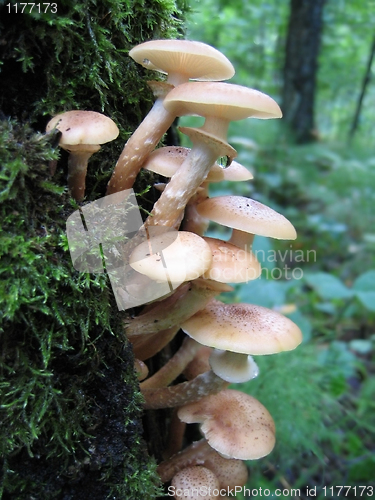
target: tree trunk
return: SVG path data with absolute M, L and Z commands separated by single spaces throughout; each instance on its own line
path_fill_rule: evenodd
M 105 196 L 106 186 L 124 143 L 150 107 L 153 98 L 146 84 L 145 71 L 127 56 L 130 47 L 149 39 L 176 37 L 180 22 L 173 2 L 120 0 L 61 0 L 56 3 L 40 4 L 45 12 L 37 13 L 38 4 L 0 3 L 0 248 L 1 270 L 0 304 L 0 497 L 4 500 L 103 500 L 107 498 L 134 500 L 156 498 L 159 480 L 142 436 L 142 400 L 134 367 L 133 353 L 124 331 L 125 313 L 118 311 L 106 274 L 80 273 L 74 270 L 67 246 L 66 219 L 78 207 L 66 191 L 67 154 L 56 149 L 56 139 L 42 134 L 51 115 L 72 109 L 84 109 L 102 112 L 113 119 L 120 127 L 120 138 L 102 147 L 90 160 L 86 189 L 86 203 Z M 161 421 L 156 429 L 159 434 L 166 435 L 165 422 Z M 146 210 L 151 210 L 152 200 L 142 195 Z M 57 163 L 56 173 L 52 176 L 51 162 Z M 15 11 L 24 6 L 24 13 Z
M 322 28 L 323 8 L 326 0 L 291 0 L 290 7 L 290 15 L 286 46 L 284 73 L 284 83 L 282 99 L 282 108 L 285 119 L 289 125 L 297 143 L 304 143 L 316 139 L 316 132 L 314 118 L 314 112 L 317 66 Z
M 349 138 L 352 139 L 358 127 L 363 101 L 366 93 L 367 87 L 370 81 L 371 77 L 371 73 L 372 63 L 374 58 L 375 52 L 375 35 L 374 37 L 371 46 L 368 60 L 365 73 L 362 84 L 361 90 L 357 104 L 356 109 L 351 126 L 349 134 Z

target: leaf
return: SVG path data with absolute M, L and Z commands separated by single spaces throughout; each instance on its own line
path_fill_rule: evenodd
M 305 277 L 306 282 L 316 291 L 321 298 L 329 300 L 336 299 L 344 299 L 349 298 L 353 296 L 353 292 L 344 285 L 339 279 L 332 275 L 324 272 L 320 272 L 315 274 L 307 275 Z
M 352 288 L 360 302 L 368 309 L 371 311 L 375 311 L 375 270 L 369 270 L 358 277 L 353 284 Z
M 364 292 L 368 292 L 370 291 L 375 292 L 375 269 L 367 271 L 366 272 L 362 274 L 354 281 L 352 289 L 357 291 Z

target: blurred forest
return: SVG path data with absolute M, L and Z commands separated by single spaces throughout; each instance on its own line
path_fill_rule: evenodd
M 254 245 L 265 258 L 262 278 L 236 289 L 233 299 L 275 308 L 292 318 L 303 330 L 304 342 L 296 351 L 258 359 L 262 376 L 240 387 L 259 399 L 273 415 L 277 428 L 277 444 L 274 452 L 263 460 L 249 463 L 251 473 L 248 488 L 301 488 L 301 496 L 306 497 L 306 487 L 315 488 L 317 498 L 338 496 L 338 489 L 324 493 L 323 486 L 350 485 L 375 485 L 375 202 L 375 173 L 374 118 L 375 90 L 371 66 L 374 47 L 375 5 L 374 0 L 328 0 L 324 2 L 264 0 L 191 0 L 187 37 L 214 45 L 228 56 L 236 68 L 235 82 L 267 92 L 281 103 L 285 98 L 284 76 L 291 8 L 322 6 L 321 34 L 316 69 L 309 77 L 315 79 L 315 99 L 312 113 L 313 125 L 310 135 L 301 140 L 298 130 L 289 119 L 276 122 L 250 120 L 232 125 L 229 141 L 234 144 L 239 153 L 238 160 L 252 170 L 255 179 L 245 187 L 235 185 L 236 194 L 244 194 L 271 206 L 289 218 L 297 228 L 299 238 L 291 245 L 285 242 L 276 243 L 257 237 Z M 233 184 L 227 189 L 213 191 L 216 195 L 233 193 Z M 307 55 L 295 69 L 303 71 Z M 354 489 L 345 496 L 355 498 Z M 218 234 L 219 229 L 212 226 L 212 234 Z M 300 49 L 295 45 L 291 48 L 298 54 Z M 291 110 L 283 109 L 285 118 Z M 299 31 L 309 30 L 304 24 Z

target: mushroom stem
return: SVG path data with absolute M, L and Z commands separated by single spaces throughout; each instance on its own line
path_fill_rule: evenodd
M 180 452 L 174 455 L 168 459 L 160 463 L 157 469 L 157 471 L 163 483 L 170 481 L 175 474 L 180 470 L 188 466 L 195 465 L 202 465 L 207 458 L 215 452 L 209 445 L 206 439 L 202 439 L 199 441 L 193 442 L 192 444 Z
M 142 335 L 138 335 L 131 337 L 127 336 L 132 345 L 134 354 L 137 358 L 143 361 L 148 359 L 152 357 L 165 347 L 175 336 L 179 329 L 179 326 L 173 326 L 173 327 L 160 331 Z
M 67 179 L 70 192 L 72 197 L 78 202 L 83 200 L 85 193 L 85 181 L 87 172 L 88 162 L 91 156 L 96 152 L 100 150 L 100 145 L 86 145 L 84 151 L 75 151 L 73 145 L 69 148 L 68 171 L 68 175 Z
M 222 291 L 231 291 L 231 287 L 222 288 L 210 286 L 210 280 L 198 279 L 193 281 L 186 283 L 177 288 L 175 293 L 164 299 L 154 303 L 147 307 L 146 311 L 142 313 L 137 317 L 126 324 L 127 329 L 126 333 L 130 337 L 147 334 L 167 329 L 180 324 L 187 320 L 197 312 L 205 307 L 208 302 Z
M 142 383 L 140 386 L 141 390 L 145 389 L 165 387 L 174 381 L 182 372 L 188 364 L 195 356 L 198 351 L 201 347 L 201 344 L 200 344 L 189 337 L 185 337 L 183 343 L 176 353 L 170 358 L 166 364 L 153 375 Z
M 169 426 L 168 439 L 167 446 L 162 455 L 165 461 L 166 460 L 180 451 L 182 447 L 183 439 L 186 427 L 186 423 L 182 422 L 178 417 L 177 412 L 178 408 L 175 408 L 172 413 L 171 421 Z
M 185 208 L 189 200 L 196 192 L 199 187 L 205 180 L 210 169 L 220 154 L 213 144 L 208 144 L 196 141 L 193 148 L 176 173 L 167 185 L 159 199 L 155 204 L 150 216 L 145 223 L 151 225 L 161 225 L 171 227 L 178 227 L 182 219 Z
M 185 210 L 185 214 L 183 224 L 183 230 L 191 232 L 203 236 L 209 225 L 209 220 L 199 215 L 196 209 L 196 206 L 203 201 L 208 198 L 209 194 L 208 190 L 209 186 L 209 182 L 205 181 L 200 187 L 197 191 L 195 195 L 190 199 L 187 205 Z
M 143 389 L 142 393 L 145 399 L 144 409 L 151 409 L 170 408 L 183 405 L 188 403 L 197 401 L 206 396 L 218 393 L 229 384 L 223 380 L 212 371 L 208 371 L 198 376 L 193 380 L 175 385 L 170 387 Z
M 255 234 L 247 233 L 245 232 L 237 229 L 233 229 L 231 237 L 228 241 L 228 243 L 230 243 L 246 251 L 251 251 L 251 249 L 254 239 Z
M 170 127 L 175 119 L 175 115 L 167 111 L 163 105 L 164 97 L 173 86 L 168 84 L 162 94 L 158 96 L 151 110 L 127 142 L 117 162 L 107 188 L 107 195 L 132 187 L 136 177 L 148 155 L 154 150 L 160 140 Z

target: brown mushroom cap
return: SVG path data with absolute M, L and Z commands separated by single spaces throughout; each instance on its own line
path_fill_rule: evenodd
M 119 129 L 112 119 L 100 113 L 92 111 L 72 110 L 57 115 L 48 122 L 46 129 L 47 133 L 51 131 L 56 127 L 62 134 L 59 145 L 62 147 L 72 145 L 72 146 L 84 144 L 89 145 L 99 145 L 114 140 L 119 135 Z
M 164 73 L 179 73 L 186 75 L 187 79 L 203 80 L 223 80 L 231 78 L 235 72 L 233 66 L 230 62 L 222 53 L 210 46 L 200 42 L 184 40 L 153 40 L 141 44 L 130 50 L 129 55 L 138 63 L 148 69 L 158 71 Z
M 258 278 L 261 273 L 261 266 L 254 254 L 250 251 L 239 248 L 227 242 L 215 238 L 203 237 L 210 247 L 212 254 L 212 262 L 208 270 L 204 273 L 203 277 L 225 283 L 243 283 Z
M 173 478 L 171 484 L 175 492 L 174 497 L 177 499 L 184 499 L 188 498 L 192 500 L 198 500 L 203 498 L 208 499 L 218 498 L 219 494 L 219 482 L 214 473 L 208 468 L 201 466 L 190 466 L 192 467 L 187 467 L 178 472 Z M 186 496 L 185 492 L 189 492 L 188 496 Z
M 245 463 L 241 460 L 224 458 L 220 454 L 213 450 L 213 451 L 204 461 L 204 466 L 213 472 L 219 481 L 220 487 L 221 488 L 229 489 L 238 486 L 243 486 L 246 484 L 248 477 L 248 470 Z
M 245 87 L 233 84 L 218 82 L 187 82 L 173 89 L 166 97 L 163 104 L 168 111 L 172 112 L 178 116 L 189 115 L 196 115 L 223 119 L 228 121 L 241 120 L 250 117 L 265 119 L 274 118 L 281 118 L 282 114 L 278 104 L 269 96 L 259 91 Z
M 250 395 L 230 389 L 225 389 L 217 394 L 203 398 L 197 402 L 188 404 L 178 409 L 178 416 L 185 423 L 201 423 L 200 429 L 212 448 L 219 452 L 225 458 L 234 458 L 243 460 L 260 458 L 270 453 L 275 445 L 275 426 L 271 416 L 263 405 Z
M 201 344 L 223 350 L 245 354 L 258 355 L 271 354 L 296 348 L 302 342 L 302 333 L 296 324 L 284 316 L 272 310 L 259 306 L 248 304 L 225 304 L 216 300 L 211 300 L 207 306 L 182 324 L 181 328 L 190 336 Z
M 245 232 L 258 235 L 272 237 L 278 239 L 295 239 L 297 236 L 294 226 L 285 217 L 269 207 L 252 199 L 240 196 L 221 196 L 208 199 L 197 205 L 196 209 L 199 215 L 222 225 Z
M 161 281 L 169 281 L 176 283 L 195 279 L 202 275 L 210 266 L 212 259 L 212 255 L 209 245 L 199 236 L 193 233 L 182 231 L 170 231 L 159 236 L 155 236 L 140 244 L 133 252 L 130 257 L 129 262 L 130 266 L 138 272 L 145 275 L 154 280 Z
M 148 157 L 146 161 L 143 165 L 144 168 L 165 177 L 172 177 L 176 172 L 190 152 L 189 148 L 174 146 L 160 148 L 152 152 Z M 234 181 L 244 181 L 252 179 L 253 175 L 248 171 L 246 167 L 235 161 L 233 161 L 228 167 L 224 168 L 216 163 L 211 167 L 206 179 L 207 182 Z

